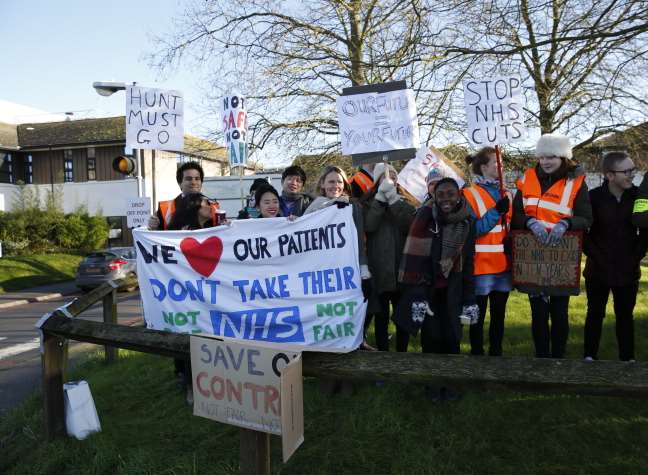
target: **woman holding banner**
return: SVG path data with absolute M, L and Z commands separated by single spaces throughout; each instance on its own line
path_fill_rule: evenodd
M 464 189 L 463 194 L 470 206 L 472 215 L 477 219 L 476 226 L 475 260 L 474 267 L 476 300 L 479 307 L 479 320 L 470 329 L 471 355 L 484 355 L 483 329 L 487 308 L 490 301 L 489 356 L 501 356 L 506 305 L 512 286 L 511 282 L 510 261 L 504 249 L 504 243 L 508 235 L 507 225 L 510 221 L 510 197 L 501 195 L 502 184 L 499 183 L 496 150 L 491 147 L 484 147 L 475 154 L 467 157 L 466 161 L 471 167 L 473 178 L 473 186 Z
M 536 146 L 536 155 L 538 163 L 534 168 L 528 169 L 518 183 L 518 190 L 513 205 L 512 229 L 527 229 L 531 231 L 542 246 L 550 247 L 558 244 L 567 230 L 587 230 L 592 223 L 592 212 L 587 187 L 582 174 L 578 173 L 576 165 L 572 160 L 572 149 L 568 138 L 558 134 L 546 134 L 541 136 Z M 532 330 L 536 357 L 549 358 L 564 358 L 569 329 L 568 316 L 569 295 L 578 295 L 580 289 L 567 287 L 519 285 L 517 289 L 528 294 L 532 313 Z M 548 326 L 551 319 L 551 330 Z
M 280 207 L 280 199 L 279 194 L 273 186 L 269 184 L 261 184 L 255 191 L 255 203 L 259 214 L 258 218 L 269 218 L 281 216 Z
M 376 344 L 378 351 L 389 351 L 388 329 L 390 316 L 390 306 L 396 308 L 400 295 L 398 289 L 397 274 L 403 249 L 409 228 L 416 212 L 416 205 L 402 193 L 397 183 L 398 176 L 394 167 L 388 164 L 378 163 L 374 169 L 376 180 L 373 186 L 361 199 L 364 209 L 364 222 L 368 261 L 373 283 L 373 293 L 369 305 L 374 311 L 367 310 L 368 315 L 374 314 Z M 396 341 L 396 350 L 403 352 L 407 351 L 408 335 L 406 331 L 397 326 Z
M 394 317 L 396 323 L 414 335 L 420 330 L 423 353 L 437 353 L 458 354 L 460 350 L 461 320 L 477 321 L 479 311 L 475 301 L 473 279 L 473 267 L 475 236 L 475 221 L 456 181 L 451 178 L 444 178 L 437 183 L 434 192 L 434 200 L 427 201 L 418 211 L 409 230 L 399 270 L 399 281 L 404 287 L 404 293 Z M 433 399 L 454 399 L 453 393 L 442 387 L 440 392 L 428 388 Z

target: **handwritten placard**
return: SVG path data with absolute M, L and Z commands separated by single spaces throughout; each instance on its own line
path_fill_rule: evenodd
M 405 166 L 398 174 L 398 184 L 405 189 L 422 203 L 429 192 L 426 181 L 429 172 L 436 168 L 441 176 L 455 179 L 461 188 L 464 186 L 465 182 L 461 172 L 438 150 L 432 147 L 423 146 L 418 150 L 414 159 L 409 160 Z
M 194 396 L 194 415 L 245 428 L 282 436 L 285 462 L 303 441 L 303 398 L 301 363 L 301 354 L 288 352 L 281 349 L 230 340 L 222 340 L 192 335 L 190 342 L 193 392 Z
M 342 152 L 346 155 L 378 152 L 414 148 L 419 148 L 420 142 L 416 106 L 413 90 L 409 89 L 403 89 L 382 93 L 374 92 L 341 96 L 337 97 L 337 113 Z
M 147 226 L 149 217 L 151 213 L 151 199 L 146 197 L 142 197 L 140 198 L 128 198 L 126 201 L 126 209 L 127 225 L 129 228 L 133 228 L 143 226 Z
M 173 90 L 166 90 L 128 85 L 126 89 L 126 148 L 153 149 L 158 150 L 183 151 L 184 145 L 183 97 L 181 92 Z
M 522 90 L 522 84 L 519 76 L 507 76 L 505 77 L 497 77 L 481 80 L 468 80 L 463 82 L 464 90 L 464 99 L 468 128 L 468 139 L 477 146 L 504 144 L 525 140 L 524 111 L 525 100 Z
M 540 244 L 531 231 L 512 231 L 513 264 L 513 284 L 534 285 L 544 287 L 557 287 L 578 288 L 580 284 L 580 266 L 582 251 L 582 232 L 567 232 L 556 246 L 548 246 Z
M 222 122 L 228 156 L 231 167 L 244 166 L 247 160 L 246 133 L 247 135 L 247 122 L 246 101 L 244 97 L 238 94 L 232 94 L 222 98 Z

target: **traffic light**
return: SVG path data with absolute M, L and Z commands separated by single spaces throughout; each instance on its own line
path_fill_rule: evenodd
M 113 170 L 126 175 L 132 175 L 136 170 L 136 160 L 131 156 L 123 155 L 115 158 L 112 163 Z

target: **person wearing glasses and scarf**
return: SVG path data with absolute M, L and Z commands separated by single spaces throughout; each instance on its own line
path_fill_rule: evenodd
M 603 321 L 610 292 L 613 296 L 619 359 L 623 361 L 635 361 L 633 312 L 636 301 L 640 276 L 640 262 L 646 252 L 646 230 L 640 234 L 632 222 L 633 207 L 638 194 L 638 188 L 632 183 L 637 168 L 626 152 L 608 152 L 603 158 L 602 166 L 605 179 L 602 185 L 589 191 L 593 214 L 593 222 L 584 240 L 584 251 L 587 256 L 584 273 L 587 298 L 587 312 L 584 337 L 584 358 L 588 361 L 597 359 Z
M 529 229 L 541 245 L 550 248 L 559 244 L 567 230 L 587 230 L 592 222 L 592 212 L 585 178 L 572 160 L 572 148 L 568 137 L 558 134 L 543 134 L 537 143 L 535 152 L 538 162 L 536 166 L 527 170 L 518 183 L 518 191 L 513 202 L 512 229 Z M 570 295 L 578 295 L 579 288 L 553 286 L 551 282 L 546 285 L 521 284 L 517 286 L 518 290 L 529 295 L 532 318 L 532 332 L 535 349 L 535 356 L 539 358 L 564 358 L 569 331 L 568 310 Z

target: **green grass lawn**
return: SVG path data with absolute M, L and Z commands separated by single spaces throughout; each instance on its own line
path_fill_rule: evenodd
M 0 293 L 15 291 L 41 285 L 74 279 L 76 269 L 82 259 L 82 255 L 53 253 L 14 257 L 0 257 Z
M 524 394 L 502 391 L 466 393 L 460 402 L 435 404 L 425 398 L 421 387 L 413 385 L 359 385 L 355 395 L 328 397 L 318 391 L 316 379 L 304 380 L 305 442 L 286 465 L 281 464 L 280 439 L 272 436 L 273 473 L 298 474 L 567 474 L 643 474 L 648 472 L 648 401 L 617 398 Z M 81 442 L 71 438 L 47 444 L 42 438 L 40 397 L 36 395 L 0 421 L 0 473 L 19 474 L 139 474 L 238 473 L 238 429 L 193 416 L 172 376 L 173 363 L 167 358 L 122 351 L 119 362 L 111 367 L 104 366 L 99 352 L 74 371 L 71 377 L 89 380 L 104 430 Z M 509 303 L 505 339 L 505 354 L 527 356 L 533 355 L 527 296 L 514 293 Z M 648 280 L 644 277 L 635 314 L 637 359 L 648 361 Z M 570 358 L 581 358 L 585 309 L 585 297 L 573 298 L 570 307 L 571 329 L 568 352 Z M 613 316 L 605 320 L 600 358 L 617 359 Z M 461 351 L 468 352 L 467 334 Z

